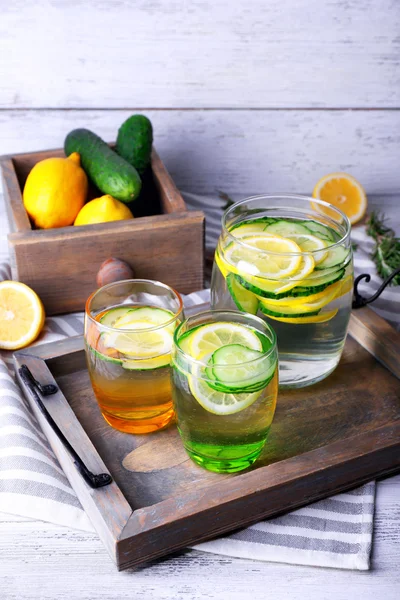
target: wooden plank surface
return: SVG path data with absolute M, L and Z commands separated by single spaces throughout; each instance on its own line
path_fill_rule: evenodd
M 60 108 L 91 107 L 117 108 L 124 107 L 355 107 L 398 106 L 400 101 L 399 50 L 400 13 L 397 2 L 392 0 L 360 0 L 356 2 L 308 0 L 234 0 L 204 0 L 161 2 L 112 0 L 108 2 L 57 0 L 15 0 L 8 3 L 3 2 L 0 24 L 0 56 L 3 78 L 0 94 L 0 106 L 9 108 L 42 107 Z
M 369 194 L 383 194 L 398 193 L 400 186 L 399 164 L 400 158 L 400 111 L 388 110 L 364 111 L 328 111 L 310 110 L 304 111 L 238 110 L 197 111 L 145 110 L 145 114 L 151 118 L 154 128 L 155 146 L 179 190 L 214 194 L 218 202 L 218 189 L 239 197 L 254 193 L 282 192 L 310 193 L 320 177 L 330 172 L 338 170 L 348 171 L 360 180 Z M 132 110 L 82 111 L 0 111 L 0 153 L 12 153 L 60 147 L 67 133 L 76 127 L 86 127 L 93 130 L 107 140 L 113 140 L 121 123 L 131 114 Z

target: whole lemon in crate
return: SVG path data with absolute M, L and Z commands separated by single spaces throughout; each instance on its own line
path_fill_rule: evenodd
M 129 208 L 123 203 L 117 200 L 110 195 L 105 195 L 92 200 L 85 205 L 80 211 L 75 220 L 74 225 L 80 226 L 81 225 L 94 224 L 129 219 L 133 218 L 133 215 Z
M 34 166 L 28 176 L 23 193 L 23 200 L 26 211 L 36 227 L 45 229 L 62 227 L 72 225 L 75 219 L 85 202 L 88 188 L 88 179 L 80 164 L 80 157 L 79 153 L 73 153 L 67 158 L 49 158 L 39 162 Z

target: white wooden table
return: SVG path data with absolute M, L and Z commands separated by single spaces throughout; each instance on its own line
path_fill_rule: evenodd
M 370 198 L 380 205 L 379 194 L 386 194 L 385 211 L 400 219 L 399 188 L 400 61 L 399 42 L 400 12 L 397 0 L 359 0 L 355 2 L 308 0 L 176 0 L 172 2 L 119 0 L 74 2 L 67 0 L 1 2 L 0 35 L 0 155 L 60 147 L 67 132 L 76 127 L 86 127 L 112 141 L 122 121 L 135 112 L 144 112 L 154 122 L 155 144 L 180 189 L 217 195 L 219 189 L 238 197 L 263 192 L 310 191 L 321 176 L 335 170 L 349 171 L 365 185 Z M 233 559 L 197 552 L 185 552 L 143 568 L 117 573 L 96 536 L 17 517 L 0 515 L 0 600 L 71 600 L 139 598 L 143 600 L 281 599 L 322 600 L 393 600 L 400 597 L 400 475 L 378 484 L 372 564 L 371 572 L 352 572 Z M 6 256 L 6 228 L 3 207 L 0 202 L 0 260 Z
M 187 551 L 155 562 L 147 566 L 118 573 L 97 536 L 46 523 L 0 513 L 0 600 L 111 600 L 135 599 L 148 600 L 209 600 L 216 599 L 237 600 L 274 598 L 274 600 L 298 599 L 315 600 L 333 599 L 338 600 L 381 600 L 398 600 L 400 587 L 400 475 L 380 482 L 377 487 L 375 526 L 371 572 L 358 572 L 268 563 L 219 556 L 196 551 Z M 0 262 L 8 257 L 5 239 L 7 227 L 2 199 L 0 195 Z M 394 219 L 398 214 L 396 201 L 385 203 L 385 211 Z

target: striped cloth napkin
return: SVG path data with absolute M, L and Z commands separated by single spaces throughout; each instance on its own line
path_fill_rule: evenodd
M 362 570 L 368 569 L 372 541 L 375 483 L 371 482 L 352 491 L 321 501 L 279 517 L 261 522 L 227 536 L 194 547 L 199 550 L 225 555 L 269 561 Z M 0 511 L 21 515 L 87 531 L 94 530 L 31 411 L 26 404 L 13 376 L 11 353 L 1 352 L 0 357 Z M 43 331 L 36 345 L 83 333 L 83 313 L 75 313 L 62 316 L 48 317 Z M 355 260 L 357 272 L 369 272 L 373 274 L 372 281 L 366 290 L 367 295 L 380 284 L 372 262 L 368 257 L 370 243 L 361 227 L 353 235 L 359 246 Z M 214 209 L 215 204 L 207 204 L 207 199 L 185 194 L 192 208 L 204 208 L 207 213 L 207 245 L 214 246 L 219 233 L 221 210 Z M 377 305 L 378 312 L 400 328 L 400 316 L 399 312 L 400 288 L 392 288 Z M 204 290 L 184 298 L 186 306 L 208 301 L 210 291 Z M 8 264 L 0 264 L 0 280 L 11 278 Z

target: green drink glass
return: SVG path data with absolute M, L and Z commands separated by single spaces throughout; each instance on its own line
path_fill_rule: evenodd
M 178 429 L 186 452 L 195 463 L 211 471 L 225 473 L 240 471 L 252 465 L 258 458 L 266 442 L 275 411 L 278 386 L 278 365 L 276 337 L 271 327 L 258 317 L 234 311 L 208 311 L 188 318 L 179 325 L 175 332 L 172 353 L 172 394 Z

